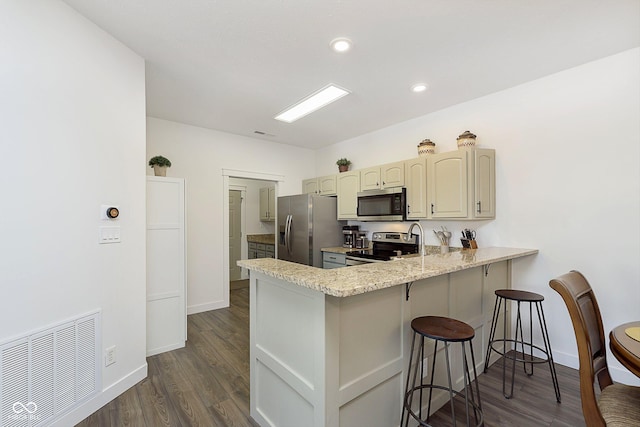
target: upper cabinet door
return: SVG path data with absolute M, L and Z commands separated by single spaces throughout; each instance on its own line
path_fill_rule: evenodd
M 397 162 L 381 166 L 380 170 L 381 184 L 381 188 L 401 187 L 405 185 L 405 162 Z
M 380 172 L 380 167 L 372 167 L 360 171 L 360 191 L 372 190 L 381 189 Z
M 259 189 L 260 221 L 275 221 L 275 187 L 264 187 Z
M 360 174 L 356 171 L 351 172 L 346 172 L 338 174 L 337 179 L 337 216 L 339 220 L 352 219 L 357 219 L 357 194 L 360 190 Z
M 317 178 L 318 186 L 318 194 L 328 196 L 333 196 L 337 194 L 337 185 L 336 174 L 332 175 Z
M 318 182 L 317 178 L 310 178 L 312 179 L 307 179 L 302 181 L 302 194 L 318 194 Z
M 395 187 L 401 187 L 405 185 L 405 176 L 404 161 L 364 169 L 360 171 L 360 179 L 361 191 L 381 189 Z
M 431 218 L 464 218 L 468 217 L 468 161 L 467 156 L 468 151 L 464 150 L 455 151 L 435 154 L 428 157 L 428 168 L 429 172 L 428 181 L 428 207 Z
M 495 218 L 495 206 L 496 202 L 495 195 L 495 150 L 491 149 L 476 149 L 474 152 L 474 167 L 475 171 L 474 175 L 475 181 L 473 215 L 474 218 Z
M 427 163 L 426 158 L 423 157 L 405 161 L 406 182 L 407 212 L 407 219 L 424 219 L 428 218 L 427 203 Z

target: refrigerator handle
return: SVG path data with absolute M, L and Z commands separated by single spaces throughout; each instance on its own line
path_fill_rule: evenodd
M 287 255 L 289 253 L 288 242 L 288 231 L 289 219 L 289 215 L 287 215 L 285 220 L 284 231 L 284 236 L 283 241 L 286 251 Z
M 291 231 L 292 215 L 288 215 L 287 218 L 286 225 L 285 242 L 288 254 L 291 255 L 292 252 L 291 247 L 291 241 L 290 243 L 291 237 Z

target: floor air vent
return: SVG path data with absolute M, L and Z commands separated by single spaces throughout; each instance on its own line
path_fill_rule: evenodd
M 98 391 L 101 365 L 99 355 L 99 330 L 100 312 L 96 312 L 32 334 L 0 345 L 0 427 L 33 427 L 47 425 L 59 415 L 71 409 L 82 401 Z

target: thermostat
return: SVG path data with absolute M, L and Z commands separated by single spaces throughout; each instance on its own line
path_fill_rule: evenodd
M 106 212 L 107 217 L 113 219 L 118 217 L 119 213 L 119 211 L 117 207 L 109 207 Z
M 100 210 L 100 218 L 104 220 L 110 220 L 118 218 L 120 213 L 119 208 L 117 205 L 103 204 L 105 205 L 101 205 Z

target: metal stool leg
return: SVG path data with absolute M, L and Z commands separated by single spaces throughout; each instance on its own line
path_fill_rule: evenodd
M 530 351 L 529 357 L 531 372 L 528 372 L 527 369 L 526 353 L 524 351 L 524 344 L 525 346 L 523 335 L 521 336 L 523 339 L 522 346 L 523 356 L 523 370 L 527 376 L 532 376 L 533 374 L 534 363 L 533 362 L 534 358 L 533 357 L 533 325 L 532 308 L 532 304 L 533 303 L 529 302 L 529 308 L 530 314 L 529 318 L 530 322 L 529 334 L 530 340 L 531 345 L 529 345 Z
M 456 421 L 454 403 L 454 397 L 451 376 L 451 370 L 449 356 L 448 347 L 449 349 L 449 345 L 446 341 L 444 344 L 445 348 L 445 354 L 447 370 L 448 381 L 450 401 L 451 412 L 452 412 L 453 425 L 456 426 Z
M 474 379 L 476 385 L 477 405 L 476 409 L 476 403 L 473 391 L 472 382 L 468 369 L 468 365 L 466 368 L 468 377 L 469 385 L 471 396 L 472 404 L 474 411 L 474 416 L 476 421 L 476 425 L 481 425 L 483 418 L 479 386 L 476 369 L 475 356 L 473 350 L 473 345 L 472 341 L 469 341 L 469 346 L 471 357 Z M 466 353 L 464 353 L 465 357 L 465 365 L 467 365 Z M 478 410 L 481 416 L 480 421 L 478 418 Z
M 544 312 L 542 308 L 541 303 L 536 303 L 536 307 L 538 316 L 541 326 L 545 350 L 546 351 L 553 383 L 557 402 L 561 404 L 561 399 L 558 381 L 552 355 L 551 347 L 546 324 L 546 320 L 544 316 Z
M 412 403 L 413 393 L 409 394 L 410 387 L 409 389 L 411 369 L 413 358 L 415 344 L 416 334 L 414 330 L 412 337 L 409 365 L 408 370 L 404 398 L 403 396 L 402 403 L 402 409 L 401 424 L 404 419 L 407 403 L 410 409 Z M 414 370 L 413 383 L 412 388 L 415 387 L 415 382 L 417 371 L 417 369 Z M 407 427 L 408 425 L 409 416 L 407 413 L 407 417 L 404 426 Z
M 494 305 L 490 334 L 488 342 L 487 350 L 485 358 L 484 371 L 486 373 L 488 369 L 489 362 L 491 353 L 493 349 L 492 344 L 495 338 L 495 334 L 497 326 L 498 316 L 499 318 L 499 312 L 502 300 L 500 297 L 496 297 Z
M 431 376 L 429 391 L 429 396 L 427 414 L 427 422 L 430 415 L 430 410 L 432 398 L 433 388 L 433 383 L 434 379 L 435 369 L 437 350 L 438 341 L 436 340 L 434 344 L 434 350 L 432 363 Z

